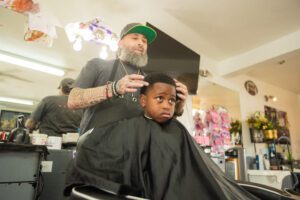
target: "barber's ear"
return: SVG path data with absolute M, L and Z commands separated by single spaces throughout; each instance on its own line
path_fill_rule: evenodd
M 146 105 L 146 96 L 143 94 L 141 94 L 140 97 L 140 105 L 144 108 Z
M 121 47 L 119 46 L 123 44 L 123 40 L 121 38 L 118 42 L 118 46 Z

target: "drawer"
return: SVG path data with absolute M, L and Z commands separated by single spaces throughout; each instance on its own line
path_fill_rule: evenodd
M 37 180 L 38 174 L 38 169 L 40 166 L 39 162 L 40 158 L 40 153 L 38 152 L 12 152 L 0 151 L 0 183 L 13 182 L 35 181 Z
M 35 189 L 33 185 L 35 185 L 32 183 L 4 183 L 0 184 L 0 196 L 1 200 L 33 200 L 35 196 Z

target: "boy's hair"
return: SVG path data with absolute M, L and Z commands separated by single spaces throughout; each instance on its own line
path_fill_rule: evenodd
M 140 91 L 140 94 L 145 94 L 149 91 L 148 90 L 152 88 L 155 83 L 165 83 L 173 86 L 176 87 L 175 81 L 169 75 L 162 73 L 150 73 L 145 77 L 144 81 L 148 82 L 150 84 L 147 86 L 143 86 Z

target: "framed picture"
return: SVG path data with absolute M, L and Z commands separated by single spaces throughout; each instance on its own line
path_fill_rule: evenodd
M 268 106 L 265 106 L 265 115 L 267 119 L 275 124 L 278 122 L 277 117 L 277 113 L 278 113 L 276 109 Z
M 277 114 L 277 119 L 279 120 L 277 120 L 279 127 L 277 130 L 278 132 L 278 137 L 285 136 L 289 138 L 290 140 L 290 133 L 288 127 L 289 126 L 288 122 L 287 113 L 283 111 L 278 111 Z
M 258 93 L 258 89 L 254 82 L 250 80 L 246 81 L 244 85 L 246 90 L 250 95 L 254 96 Z
M 286 136 L 289 140 L 290 138 L 290 134 L 288 126 L 289 126 L 287 115 L 287 112 L 283 111 L 280 111 L 275 108 L 269 107 L 270 106 L 265 106 L 265 115 L 268 120 L 273 122 L 273 123 L 277 125 L 277 137 L 279 138 L 283 136 Z M 284 141 L 283 143 L 285 143 Z
M 24 115 L 25 119 L 25 121 L 30 117 L 30 113 L 24 112 L 15 111 L 7 110 L 1 110 L 0 113 L 0 130 L 3 131 L 10 131 L 15 128 L 16 128 L 16 120 L 18 115 Z

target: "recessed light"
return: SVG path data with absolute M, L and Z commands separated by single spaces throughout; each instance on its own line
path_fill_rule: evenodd
M 65 73 L 63 69 L 58 68 L 48 65 L 49 64 L 40 63 L 36 61 L 24 58 L 24 57 L 19 56 L 4 52 L 0 51 L 0 61 L 1 61 L 19 66 L 27 68 L 34 70 L 40 71 L 46 73 L 47 73 L 58 76 L 63 76 Z
M 1 97 L 0 95 L 0 101 L 3 102 L 7 102 L 19 104 L 30 105 L 32 106 L 33 105 L 33 101 L 29 100 L 19 99 L 7 97 Z

